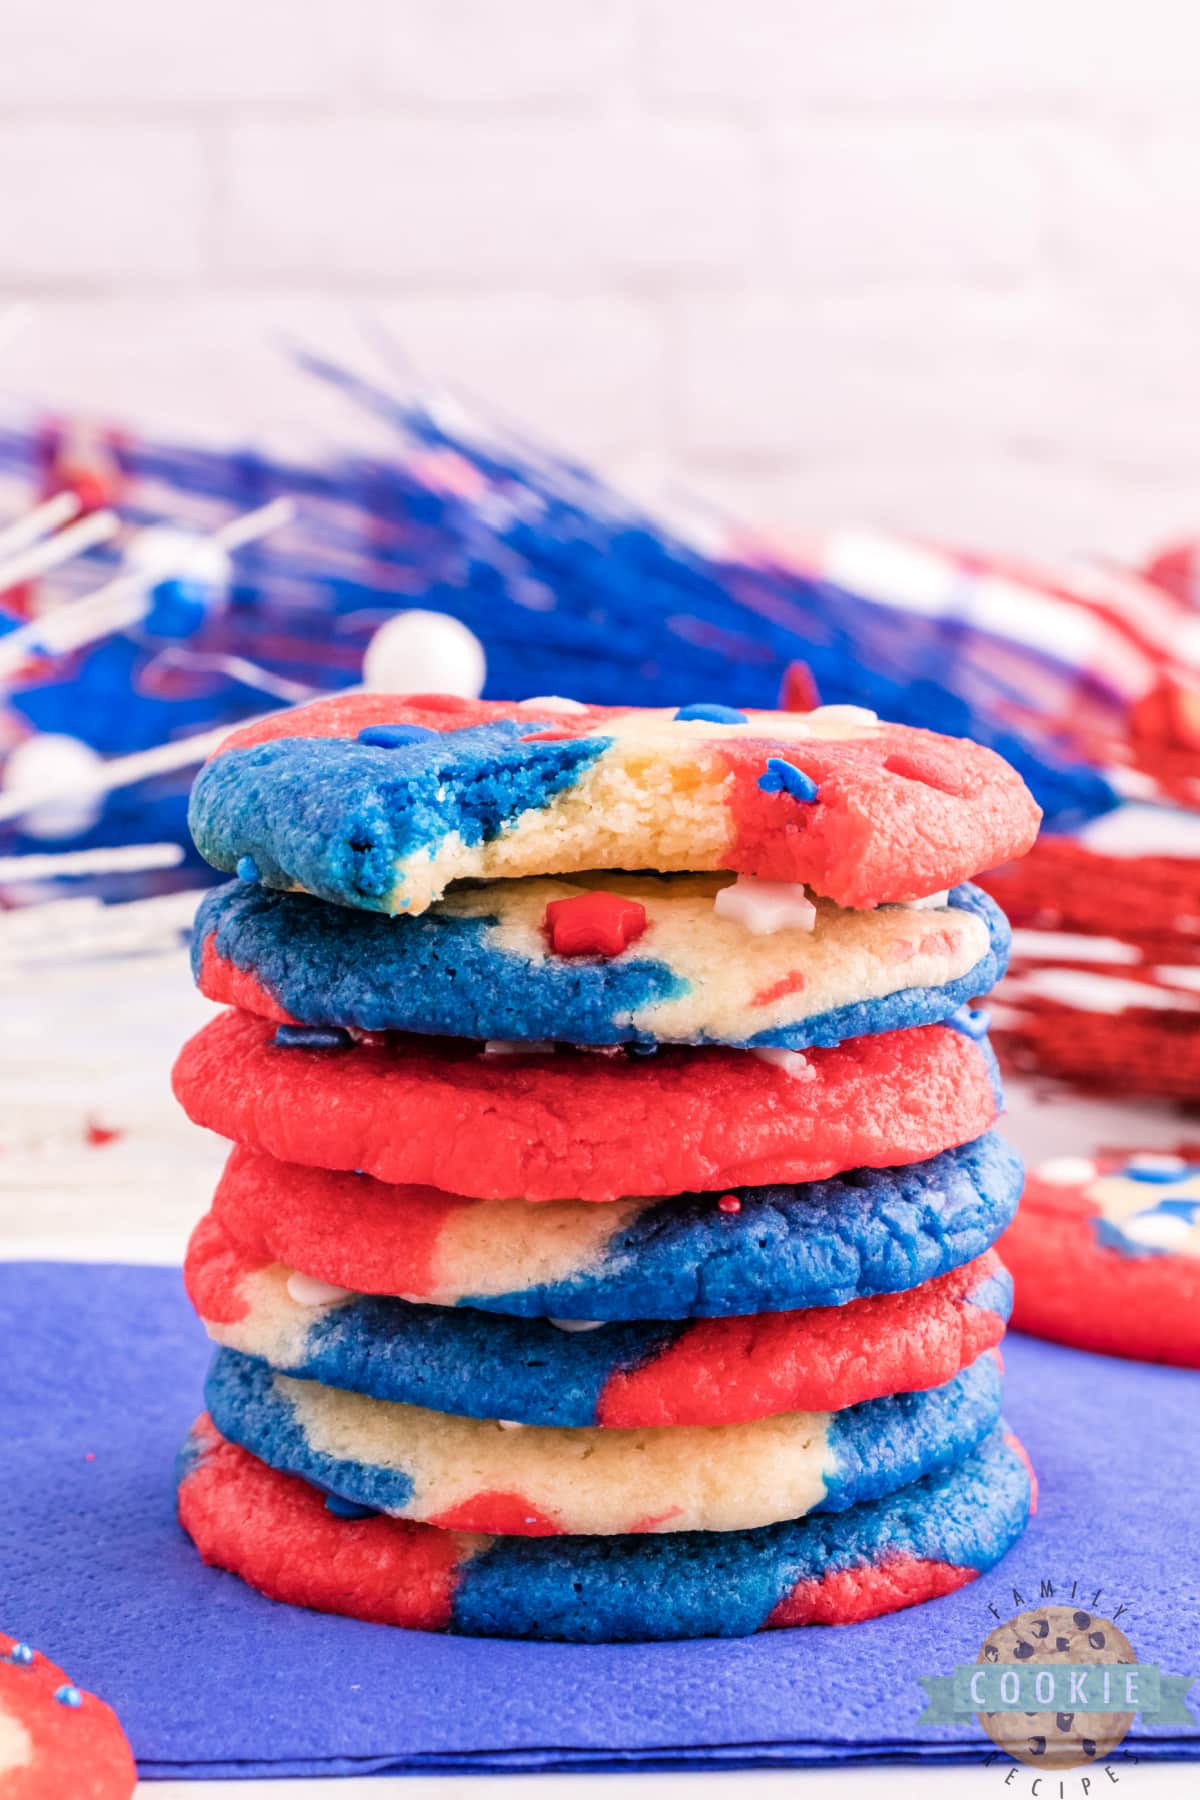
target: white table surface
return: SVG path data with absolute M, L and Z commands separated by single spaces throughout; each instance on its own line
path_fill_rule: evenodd
M 205 1209 L 224 1153 L 221 1142 L 189 1125 L 171 1102 L 167 1072 L 178 1044 L 214 1010 L 192 991 L 183 954 L 172 946 L 117 963 L 96 963 L 85 951 L 64 961 L 61 954 L 4 951 L 13 934 L 0 928 L 0 973 L 5 989 L 5 1030 L 0 1036 L 0 1257 L 178 1264 L 192 1224 Z M 765 1797 L 795 1793 L 803 1800 L 945 1800 L 1003 1794 L 1060 1800 L 1057 1781 L 1031 1793 L 1033 1773 L 1006 1762 L 989 1768 L 906 1766 L 801 1771 L 527 1776 L 449 1776 L 140 1784 L 152 1800 L 339 1800 L 475 1800 L 535 1800 L 546 1793 L 607 1794 L 658 1800 L 733 1800 L 751 1785 Z M 1088 1150 L 1106 1142 L 1165 1148 L 1180 1133 L 1179 1117 L 1168 1109 L 1082 1100 L 1034 1083 L 1010 1083 L 1007 1130 L 1028 1160 Z M 1120 1782 L 1091 1788 L 1124 1800 L 1163 1800 L 1200 1795 L 1200 1767 L 1181 1764 L 1114 1768 Z M 1066 1774 L 1061 1800 L 1087 1800 L 1077 1774 Z M 104 1144 L 88 1143 L 89 1124 L 118 1133 Z

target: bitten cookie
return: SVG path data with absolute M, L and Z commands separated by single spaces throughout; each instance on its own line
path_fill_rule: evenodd
M 934 894 L 1029 849 L 1041 815 L 1019 776 L 994 753 L 974 743 L 880 722 L 863 708 L 827 707 L 808 714 L 736 713 L 726 708 L 626 709 L 464 701 L 445 696 L 396 697 L 359 693 L 322 700 L 234 731 L 195 780 L 189 818 L 192 834 L 206 860 L 231 873 L 247 863 L 267 885 L 386 913 L 423 912 L 455 879 L 566 873 L 589 869 L 722 870 L 809 886 L 840 905 L 862 907 Z
M 429 1184 L 451 1193 L 486 1198 L 601 1200 L 820 1178 L 849 1169 L 914 1163 L 983 1134 L 997 1116 L 1000 1087 L 988 1044 L 950 1026 L 925 1026 L 804 1053 L 786 1050 L 665 1049 L 651 1057 L 590 1055 L 583 1051 L 491 1057 L 474 1045 L 441 1039 L 390 1040 L 384 1045 L 313 1049 L 277 1041 L 275 1025 L 249 1014 L 230 1012 L 209 1023 L 185 1045 L 174 1069 L 174 1093 L 193 1121 L 284 1160 L 324 1168 L 360 1170 L 385 1181 Z
M 526 879 L 457 888 L 420 917 L 395 920 L 241 882 L 210 892 L 198 911 L 192 954 L 195 977 L 205 995 L 283 1023 L 445 1035 L 484 1040 L 548 1040 L 589 1045 L 677 1043 L 806 1047 L 945 1019 L 993 987 L 1004 971 L 1009 933 L 999 909 L 978 889 L 963 886 L 930 907 L 891 906 L 859 913 L 808 900 L 805 890 L 715 876 L 637 877 L 615 875 L 574 881 Z
M 301 1479 L 278 1472 L 220 1437 L 207 1417 L 200 1420 L 179 1457 L 179 1515 L 206 1562 L 230 1570 L 273 1599 L 381 1623 L 470 1635 L 592 1642 L 741 1636 L 768 1628 L 860 1621 L 950 1593 L 992 1567 L 1016 1543 L 1029 1517 L 1033 1486 L 1021 1448 L 998 1429 L 957 1466 L 875 1502 L 749 1532 L 558 1538 L 472 1536 L 380 1516 L 349 1519 L 331 1513 L 321 1492 Z
M 1033 1334 L 1115 1355 L 1200 1368 L 1200 1158 L 1148 1152 L 1137 1156 L 1058 1157 L 1031 1171 L 1017 1216 L 1001 1243 L 1015 1280 L 1014 1325 Z
M 858 1170 L 819 1182 L 620 1201 L 603 1206 L 579 1202 L 477 1201 L 412 1186 L 391 1186 L 354 1173 L 301 1167 L 243 1147 L 233 1149 L 214 1196 L 212 1217 L 225 1237 L 261 1265 L 278 1262 L 340 1288 L 523 1316 L 587 1320 L 657 1320 L 842 1305 L 864 1296 L 912 1288 L 980 1256 L 1010 1223 L 1020 1195 L 1023 1169 L 1015 1152 L 998 1134 L 992 1134 L 902 1169 Z
M 212 1339 L 282 1371 L 344 1389 L 449 1413 L 543 1425 L 624 1427 L 728 1424 L 788 1411 L 835 1411 L 868 1399 L 938 1386 L 1000 1341 L 1011 1302 L 1011 1282 L 994 1253 L 906 1292 L 832 1307 L 685 1323 L 634 1321 L 578 1330 L 568 1321 L 529 1319 L 357 1295 L 240 1253 L 211 1216 L 193 1234 L 184 1270 L 188 1292 Z
M 206 1384 L 205 1402 L 218 1431 L 272 1466 L 302 1476 L 347 1502 L 449 1529 L 530 1535 L 742 1530 L 873 1499 L 963 1459 L 993 1429 L 1000 1413 L 1001 1382 L 998 1356 L 989 1351 L 947 1383 L 926 1392 L 889 1396 L 833 1413 L 791 1412 L 736 1425 L 619 1429 L 519 1426 L 446 1414 L 295 1379 L 231 1350 L 218 1350 Z
M 131 1748 L 113 1711 L 95 1695 L 75 1686 L 58 1666 L 27 1645 L 0 1632 L 0 1794 L 7 1800 L 130 1800 L 138 1783 Z

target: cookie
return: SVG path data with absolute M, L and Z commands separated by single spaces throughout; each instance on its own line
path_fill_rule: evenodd
M 1016 1219 L 1001 1242 L 1015 1281 L 1014 1324 L 1033 1334 L 1095 1351 L 1200 1369 L 1200 1156 L 1151 1154 L 1056 1158 L 1031 1172 Z
M 284 1371 L 336 1387 L 456 1414 L 542 1425 L 627 1427 L 737 1423 L 786 1411 L 835 1411 L 878 1396 L 939 1386 L 1000 1341 L 1011 1302 L 1011 1283 L 994 1253 L 912 1290 L 834 1307 L 691 1322 L 613 1323 L 598 1330 L 563 1330 L 563 1323 L 357 1295 L 239 1252 L 211 1215 L 194 1232 L 184 1268 L 187 1292 L 213 1340 Z
M 1091 1094 L 1140 1095 L 1193 1107 L 1200 1098 L 1200 999 L 1195 986 L 1200 977 L 1200 966 L 1193 963 L 1168 966 L 1146 961 L 1138 950 L 1127 968 L 1068 965 L 1049 933 L 1048 938 L 1041 955 L 1055 964 L 1024 958 L 997 995 L 995 1042 L 1008 1067 L 1021 1072 L 1039 1072 Z
M 332 1048 L 280 1047 L 272 1022 L 231 1011 L 210 1022 L 184 1046 L 174 1070 L 174 1093 L 194 1122 L 287 1161 L 324 1168 L 359 1170 L 385 1181 L 428 1184 L 450 1193 L 480 1198 L 612 1200 L 622 1195 L 675 1194 L 749 1184 L 816 1180 L 847 1169 L 915 1163 L 980 1135 L 995 1121 L 999 1100 L 994 1061 L 986 1043 L 950 1026 L 925 1026 L 802 1053 L 788 1050 L 665 1049 L 650 1057 L 572 1052 L 496 1056 L 468 1043 L 429 1038 Z
M 224 1235 L 260 1265 L 279 1262 L 340 1288 L 522 1316 L 585 1320 L 661 1320 L 843 1305 L 861 1297 L 913 1288 L 981 1255 L 1011 1220 L 1022 1188 L 1021 1160 L 1003 1139 L 991 1132 L 977 1141 L 901 1169 L 861 1170 L 820 1182 L 609 1203 L 474 1201 L 424 1188 L 390 1186 L 361 1175 L 300 1167 L 242 1147 L 233 1149 L 214 1196 L 212 1217 Z M 233 1293 L 211 1305 L 237 1306 Z
M 1045 836 L 1023 862 L 989 872 L 982 880 L 1017 926 L 1012 967 L 995 1015 L 997 1051 L 1011 1068 L 1049 1075 L 1086 1091 L 1149 1096 L 1194 1105 L 1200 1098 L 1200 942 L 1196 930 L 1200 905 L 1200 839 L 1195 812 L 1128 801 L 1077 836 Z
M 1002 914 L 977 888 L 957 887 L 945 905 L 853 911 L 807 900 L 804 891 L 718 876 L 634 877 L 613 874 L 578 881 L 521 879 L 456 888 L 419 918 L 392 919 L 240 882 L 212 891 L 200 906 L 191 950 L 196 981 L 207 997 L 285 1023 L 509 1041 L 548 1040 L 590 1045 L 678 1043 L 806 1048 L 871 1033 L 946 1020 L 1001 978 L 1009 935 Z
M 0 1632 L 0 1792 L 6 1800 L 130 1800 L 138 1783 L 131 1748 L 113 1711 L 96 1696 L 75 1686 L 61 1669 L 27 1645 Z
M 862 908 L 934 894 L 1029 849 L 1041 814 L 1017 773 L 981 745 L 879 721 L 862 708 L 826 707 L 807 714 L 733 712 L 727 708 L 621 709 L 356 693 L 323 700 L 234 731 L 195 780 L 188 819 L 197 847 L 210 864 L 230 872 L 249 867 L 269 886 L 384 913 L 423 912 L 455 879 L 556 874 L 595 869 L 720 870 L 809 886 L 840 905 Z
M 1001 1382 L 998 1357 L 990 1351 L 938 1389 L 871 1400 L 836 1413 L 791 1412 L 735 1425 L 573 1429 L 467 1418 L 354 1393 L 274 1372 L 258 1361 L 224 1348 L 215 1355 L 206 1386 L 206 1406 L 219 1432 L 271 1465 L 311 1481 L 342 1501 L 448 1529 L 522 1536 L 742 1530 L 873 1499 L 963 1459 L 994 1428 L 999 1414 Z
M 739 1636 L 774 1627 L 857 1622 L 949 1593 L 994 1566 L 1021 1536 L 1031 1510 L 1031 1479 L 1020 1447 L 998 1430 L 957 1466 L 875 1502 L 749 1532 L 558 1538 L 472 1536 L 378 1516 L 346 1520 L 330 1512 L 320 1491 L 298 1478 L 278 1472 L 219 1436 L 209 1419 L 201 1418 L 179 1457 L 179 1516 L 206 1562 L 234 1572 L 274 1600 L 381 1623 L 479 1636 L 594 1642 Z

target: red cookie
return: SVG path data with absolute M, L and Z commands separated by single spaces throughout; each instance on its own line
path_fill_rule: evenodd
M 810 1052 L 666 1049 L 651 1058 L 567 1052 L 490 1057 L 469 1043 L 425 1039 L 331 1049 L 276 1048 L 272 1022 L 232 1011 L 206 1025 L 183 1049 L 174 1070 L 174 1092 L 194 1122 L 292 1163 L 365 1172 L 385 1182 L 427 1185 L 468 1197 L 597 1200 L 819 1179 L 850 1169 L 889 1167 L 917 1162 L 982 1135 L 998 1116 L 994 1063 L 986 1045 L 948 1026 L 927 1026 L 865 1038 Z
M 138 1778 L 130 1746 L 113 1711 L 93 1694 L 75 1687 L 61 1669 L 24 1644 L 0 1632 L 0 1795 L 5 1800 L 131 1800 Z

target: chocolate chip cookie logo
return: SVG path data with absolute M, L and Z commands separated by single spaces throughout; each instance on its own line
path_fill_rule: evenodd
M 1069 1770 L 1100 1763 L 1120 1745 L 1139 1714 L 1145 1723 L 1195 1725 L 1185 1699 L 1193 1677 L 1164 1675 L 1155 1664 L 1140 1663 L 1127 1635 L 1112 1621 L 1075 1604 L 1047 1604 L 1025 1610 L 988 1633 L 973 1664 L 957 1665 L 952 1676 L 921 1678 L 930 1702 L 918 1723 L 962 1722 L 972 1717 L 1002 1751 L 1021 1763 L 1046 1770 Z

